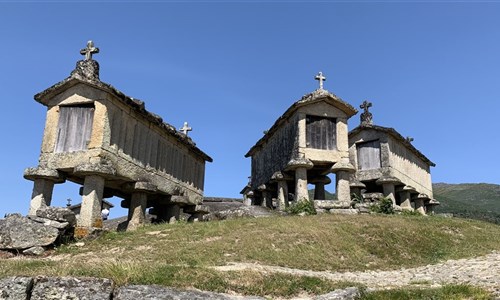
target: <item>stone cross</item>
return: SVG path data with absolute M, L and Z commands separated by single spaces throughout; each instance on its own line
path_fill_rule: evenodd
M 99 48 L 95 47 L 93 41 L 92 42 L 91 40 L 87 42 L 87 44 L 86 48 L 80 50 L 80 54 L 85 56 L 85 60 L 92 60 L 92 55 L 95 54 L 99 53 Z
M 373 106 L 372 105 L 372 103 L 365 100 L 360 106 L 360 108 L 364 109 L 364 111 L 361 115 L 360 117 L 361 121 L 361 125 L 372 125 L 373 123 L 373 117 L 371 113 L 369 111 L 369 107 Z
M 315 80 L 318 80 L 319 82 L 319 89 L 323 90 L 323 82 L 326 81 L 326 77 L 323 76 L 322 72 L 319 72 L 318 75 L 315 76 Z
M 192 131 L 192 129 L 193 128 L 189 127 L 188 122 L 184 122 L 184 123 L 183 127 L 179 129 L 184 134 L 187 136 L 189 131 Z
M 71 206 L 71 201 L 72 201 L 70 197 L 69 199 L 68 197 L 66 206 L 69 207 Z

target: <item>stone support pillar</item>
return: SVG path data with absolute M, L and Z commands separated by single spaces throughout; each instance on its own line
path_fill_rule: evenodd
M 315 185 L 314 200 L 325 200 L 326 198 L 325 183 L 321 182 L 316 182 Z
M 65 181 L 64 177 L 57 170 L 49 169 L 45 169 L 39 167 L 35 168 L 29 168 L 24 171 L 24 178 L 30 180 L 34 181 L 34 185 L 31 198 L 29 211 L 28 215 L 36 215 L 36 211 L 41 208 L 46 206 L 50 206 L 52 198 L 53 189 L 55 183 L 60 183 Z
M 277 183 L 277 209 L 280 210 L 285 210 L 285 208 L 289 205 L 288 200 L 288 187 L 287 180 L 293 179 L 289 177 L 282 172 L 275 172 L 272 177 L 272 181 Z
M 411 205 L 411 193 L 416 191 L 413 187 L 409 186 L 405 186 L 400 192 L 401 203 L 400 206 L 403 210 L 412 211 L 413 211 L 413 209 Z
M 150 213 L 154 214 L 156 216 L 155 223 L 172 223 L 180 219 L 180 206 L 177 204 L 172 204 L 158 203 L 153 206 L 153 207 L 152 211 Z
M 395 190 L 395 186 L 402 183 L 397 179 L 397 178 L 389 176 L 383 176 L 376 181 L 377 185 L 382 185 L 383 189 L 384 196 L 390 199 L 395 207 L 396 205 Z
M 137 192 L 132 194 L 128 218 L 127 231 L 135 230 L 139 227 L 144 225 L 145 221 L 145 214 L 147 203 L 147 194 L 144 192 Z
M 77 222 L 77 227 L 98 228 L 102 228 L 102 222 L 101 213 L 104 187 L 105 179 L 98 175 L 87 175 L 84 180 L 83 192 L 81 209 L 79 218 Z
M 248 192 L 244 194 L 244 199 L 243 204 L 247 206 L 251 206 L 252 205 L 254 201 L 253 202 L 254 196 L 254 192 L 252 191 L 248 191 Z
M 307 170 L 312 168 L 314 166 L 312 162 L 308 159 L 304 158 L 302 153 L 302 157 L 294 158 L 287 164 L 286 170 L 288 171 L 295 170 L 295 200 L 297 204 L 300 201 L 309 201 L 308 189 L 307 187 L 308 183 L 307 178 Z
M 282 181 L 278 181 L 278 193 L 277 200 L 278 210 L 285 210 L 288 205 L 289 205 L 288 200 L 288 185 L 286 180 L 280 180 Z
M 423 215 L 427 214 L 425 212 L 424 203 L 424 199 L 420 198 L 417 198 L 414 200 L 415 204 L 415 211 Z
M 309 201 L 308 187 L 306 186 L 308 185 L 307 178 L 307 169 L 303 167 L 300 167 L 295 169 L 295 200 L 297 203 L 301 201 Z
M 388 198 L 392 201 L 394 207 L 396 205 L 395 192 L 395 187 L 393 183 L 385 183 L 381 185 L 383 186 L 383 192 L 384 196 Z
M 77 221 L 77 227 L 75 230 L 75 237 L 80 238 L 85 237 L 92 233 L 95 229 L 101 229 L 103 225 L 102 222 L 101 210 L 105 184 L 105 178 L 108 176 L 114 176 L 116 171 L 109 161 L 106 160 L 99 157 L 93 157 L 88 160 L 91 162 L 78 165 L 74 168 L 74 175 L 84 177 L 84 181 L 82 193 L 82 202 L 79 219 Z
M 261 193 L 261 199 L 262 197 L 261 206 L 264 207 L 272 208 L 272 199 L 271 194 L 267 185 L 265 184 L 263 184 L 259 186 L 258 189 Z
M 37 210 L 43 207 L 50 206 L 51 202 L 54 185 L 53 181 L 45 179 L 35 179 L 32 194 L 29 211 L 28 215 L 32 215 L 32 216 L 36 215 Z
M 366 185 L 360 181 L 355 178 L 355 176 L 351 175 L 352 176 L 350 180 L 350 193 L 353 194 L 357 195 L 357 197 L 361 200 L 363 199 L 362 192 L 363 189 L 366 189 Z
M 337 199 L 342 202 L 351 202 L 350 192 L 349 177 L 349 172 L 345 171 L 340 171 L 336 173 L 337 183 L 336 191 L 337 195 Z
M 326 185 L 331 183 L 331 179 L 325 175 L 321 175 L 321 176 L 310 179 L 309 182 L 315 185 L 314 200 L 324 200 L 326 199 L 326 195 L 325 186 Z
M 355 172 L 355 168 L 347 161 L 340 161 L 331 166 L 330 172 L 336 174 L 336 192 L 338 201 L 350 204 L 351 203 L 350 190 L 350 184 L 349 180 L 350 174 Z

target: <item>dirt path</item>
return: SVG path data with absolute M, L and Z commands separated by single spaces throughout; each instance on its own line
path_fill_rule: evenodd
M 344 281 L 357 282 L 363 284 L 369 288 L 378 289 L 383 289 L 400 287 L 409 285 L 414 287 L 423 286 L 427 287 L 432 286 L 439 286 L 445 284 L 469 284 L 482 287 L 492 292 L 500 298 L 500 252 L 496 251 L 487 255 L 469 259 L 449 260 L 445 262 L 433 265 L 428 265 L 420 267 L 388 271 L 343 272 L 314 271 L 246 263 L 234 263 L 224 266 L 215 267 L 216 270 L 225 271 L 251 270 L 261 272 L 274 272 L 323 278 L 335 281 Z

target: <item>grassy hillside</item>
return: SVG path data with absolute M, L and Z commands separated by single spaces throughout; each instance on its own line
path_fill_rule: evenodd
M 492 184 L 455 184 L 437 183 L 433 185 L 434 197 L 442 204 L 436 208 L 436 212 L 441 213 L 452 213 L 459 216 L 485 220 L 500 224 L 500 185 Z
M 164 224 L 144 227 L 135 232 L 119 233 L 109 233 L 96 240 L 88 241 L 81 247 L 71 245 L 58 248 L 52 257 L 44 259 L 30 259 L 0 260 L 0 277 L 15 275 L 91 276 L 111 278 L 119 285 L 128 284 L 158 284 L 183 288 L 192 287 L 204 290 L 259 295 L 283 296 L 287 297 L 303 293 L 316 294 L 352 284 L 302 276 L 262 273 L 255 271 L 242 271 L 222 272 L 211 268 L 233 262 L 244 262 L 312 270 L 348 271 L 390 269 L 418 266 L 445 260 L 476 256 L 500 249 L 500 226 L 494 224 L 472 220 L 434 217 L 391 215 L 360 215 L 350 216 L 325 214 L 316 216 L 226 220 L 218 222 Z

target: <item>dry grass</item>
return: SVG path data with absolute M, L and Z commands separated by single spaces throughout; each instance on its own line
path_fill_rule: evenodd
M 259 219 L 244 219 L 202 223 L 147 226 L 131 233 L 109 233 L 94 241 L 86 241 L 83 247 L 69 245 L 56 250 L 53 256 L 43 259 L 14 259 L 0 260 L 0 277 L 19 275 L 90 276 L 112 278 L 119 285 L 134 283 L 139 284 L 160 284 L 178 287 L 193 287 L 206 290 L 247 294 L 289 296 L 304 292 L 315 294 L 330 290 L 340 284 L 314 278 L 279 274 L 265 275 L 254 272 L 217 272 L 209 267 L 235 262 L 250 262 L 311 270 L 349 271 L 383 269 L 395 269 L 435 263 L 442 260 L 470 257 L 488 253 L 493 250 L 500 250 L 500 226 L 477 221 L 431 217 L 369 215 L 351 216 L 321 215 L 306 217 L 283 217 Z

